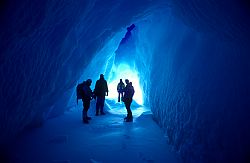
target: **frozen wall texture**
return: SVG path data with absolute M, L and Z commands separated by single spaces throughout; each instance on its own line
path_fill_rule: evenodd
M 88 68 L 89 63 L 95 58 L 100 50 L 120 31 L 135 22 L 136 29 L 132 34 L 137 38 L 135 60 L 138 70 L 141 75 L 141 83 L 145 96 L 145 103 L 150 106 L 155 119 L 166 133 L 169 142 L 182 157 L 184 162 L 221 162 L 225 161 L 246 162 L 250 153 L 250 130 L 248 126 L 250 119 L 250 86 L 249 45 L 250 41 L 249 28 L 249 4 L 245 1 L 223 1 L 209 0 L 205 1 L 193 0 L 158 1 L 142 0 L 122 0 L 118 1 L 106 0 L 65 1 L 53 0 L 49 1 L 31 0 L 15 1 L 11 0 L 0 3 L 1 14 L 0 21 L 0 91 L 0 140 L 1 148 L 8 144 L 11 139 L 26 128 L 41 125 L 45 119 L 63 113 L 75 87 L 77 81 L 85 71 L 91 72 Z
M 194 1 L 190 2 L 184 1 L 175 1 L 172 5 L 172 10 L 182 22 L 170 19 L 165 27 L 166 32 L 153 54 L 153 64 L 151 74 L 150 105 L 156 120 L 165 128 L 169 143 L 174 145 L 175 149 L 178 150 L 186 162 L 245 162 L 249 161 L 249 125 L 249 110 L 250 106 L 249 73 L 250 68 L 249 61 L 249 13 L 247 18 L 244 8 L 240 8 L 237 3 L 210 1 Z

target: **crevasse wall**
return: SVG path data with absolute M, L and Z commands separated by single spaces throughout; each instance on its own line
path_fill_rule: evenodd
M 225 2 L 205 1 L 207 2 L 195 1 L 190 2 L 184 1 L 174 1 L 171 6 L 172 14 L 159 14 L 156 19 L 165 20 L 161 22 L 164 26 L 164 30 L 158 30 L 159 21 L 152 21 L 156 30 L 151 30 L 151 35 L 159 35 L 156 31 L 161 31 L 160 37 L 158 37 L 157 43 L 153 42 L 154 48 L 150 66 L 152 67 L 150 79 L 149 103 L 155 119 L 164 129 L 169 141 L 180 154 L 184 158 L 184 162 L 245 162 L 249 161 L 249 119 L 250 98 L 249 85 L 250 78 L 248 74 L 250 69 L 249 62 L 249 31 L 247 27 L 249 24 L 249 15 L 241 8 L 239 8 L 240 4 L 229 1 Z
M 144 90 L 148 90 L 146 94 L 145 99 L 149 104 L 155 119 L 165 131 L 169 143 L 180 153 L 183 158 L 184 162 L 245 162 L 249 161 L 249 142 L 250 131 L 248 126 L 250 101 L 249 82 L 250 78 L 248 74 L 250 69 L 249 60 L 249 31 L 247 27 L 250 24 L 248 20 L 249 16 L 248 11 L 244 10 L 242 3 L 237 3 L 232 1 L 222 2 L 197 2 L 175 1 L 171 5 L 159 8 L 148 16 L 141 18 L 136 24 L 138 28 L 137 33 L 138 41 L 136 45 L 138 54 L 137 66 L 145 84 L 142 82 Z
M 20 1 L 10 0 L 1 7 L 0 28 L 0 91 L 0 117 L 1 121 L 0 126 L 1 133 L 0 140 L 1 146 L 26 127 L 40 125 L 44 119 L 50 116 L 54 116 L 64 112 L 60 106 L 66 106 L 75 87 L 76 82 L 82 74 L 86 74 L 85 69 L 106 42 L 113 38 L 116 32 L 134 22 L 138 24 L 137 37 L 137 54 L 136 58 L 138 70 L 142 77 L 142 85 L 145 95 L 146 104 L 150 105 L 155 119 L 166 133 L 169 143 L 182 155 L 184 162 L 221 162 L 225 161 L 244 162 L 249 154 L 249 110 L 249 82 L 249 32 L 248 28 L 249 22 L 246 1 L 217 1 L 213 0 L 203 1 L 193 0 L 189 1 L 179 0 L 165 2 L 144 0 L 131 1 L 127 0 L 115 1 L 61 1 L 57 0 L 51 1 L 28 0 Z

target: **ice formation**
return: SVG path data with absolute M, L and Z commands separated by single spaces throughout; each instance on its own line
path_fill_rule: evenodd
M 153 0 L 121 0 L 113 1 L 109 0 L 61 1 L 57 0 L 51 1 L 30 0 L 18 1 L 12 0 L 1 2 L 0 33 L 0 88 L 1 92 L 0 97 L 0 142 L 2 149 L 19 133 L 28 128 L 41 125 L 47 118 L 60 115 L 75 102 L 74 92 L 77 83 L 90 77 L 95 81 L 102 72 L 110 82 L 118 76 L 114 76 L 122 61 L 129 66 L 135 74 L 139 92 L 138 103 L 149 106 L 155 119 L 166 133 L 168 141 L 186 162 L 213 162 L 234 161 L 243 162 L 249 159 L 250 136 L 249 121 L 250 96 L 249 31 L 249 6 L 247 1 L 225 0 L 220 1 L 210 0 L 205 1 L 193 0 Z M 130 52 L 124 62 L 123 56 L 118 57 L 116 51 L 122 39 L 126 34 L 128 28 L 131 24 L 135 24 L 135 28 L 131 32 L 132 39 L 128 39 Z

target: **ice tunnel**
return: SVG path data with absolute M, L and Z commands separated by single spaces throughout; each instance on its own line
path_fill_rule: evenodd
M 59 115 L 68 110 L 75 102 L 74 92 L 77 83 L 90 77 L 94 82 L 102 72 L 110 85 L 110 95 L 107 103 L 114 105 L 111 99 L 116 98 L 116 92 L 112 92 L 120 78 L 130 78 L 136 89 L 135 104 L 147 106 L 152 112 L 154 119 L 167 135 L 167 141 L 182 158 L 184 162 L 249 162 L 250 148 L 250 85 L 250 60 L 249 2 L 242 0 L 223 0 L 219 1 L 211 0 L 202 1 L 196 0 L 135 0 L 104 0 L 47 1 L 33 0 L 19 0 L 0 1 L 0 108 L 0 147 L 3 152 L 17 135 L 31 128 L 39 126 L 47 119 Z

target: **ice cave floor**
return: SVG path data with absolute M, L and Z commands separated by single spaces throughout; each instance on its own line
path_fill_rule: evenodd
M 92 118 L 89 124 L 83 124 L 81 120 L 81 110 L 79 106 L 69 111 L 58 117 L 46 121 L 44 125 L 40 128 L 35 129 L 19 137 L 18 141 L 14 142 L 14 151 L 12 151 L 13 156 L 12 159 L 17 163 L 123 163 L 174 163 L 181 162 L 179 157 L 175 152 L 171 152 L 171 148 L 167 143 L 166 137 L 158 125 L 153 121 L 151 112 L 146 112 L 137 117 L 135 116 L 133 123 L 123 122 L 123 117 L 126 115 L 118 114 L 113 114 L 108 111 L 106 115 L 100 116 L 94 116 L 93 105 L 90 109 L 89 113 Z M 119 109 L 125 109 L 124 107 Z

